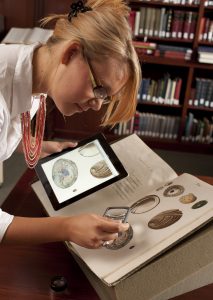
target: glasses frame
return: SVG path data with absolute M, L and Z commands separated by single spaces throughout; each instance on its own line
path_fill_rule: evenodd
M 105 89 L 104 86 L 99 83 L 97 83 L 92 67 L 88 59 L 86 57 L 86 61 L 88 66 L 90 78 L 92 84 L 93 92 L 96 100 L 97 99 L 101 99 L 103 102 L 103 104 L 107 104 L 110 103 L 111 99 L 111 97 L 107 95 L 106 87 Z

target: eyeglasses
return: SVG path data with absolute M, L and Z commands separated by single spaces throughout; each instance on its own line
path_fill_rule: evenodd
M 89 73 L 93 89 L 93 92 L 96 99 L 100 99 L 103 100 L 103 104 L 107 104 L 110 103 L 111 97 L 107 95 L 107 93 L 106 88 L 105 88 L 100 84 L 98 84 L 96 80 L 91 66 L 88 60 L 89 59 L 86 59 L 89 69 Z

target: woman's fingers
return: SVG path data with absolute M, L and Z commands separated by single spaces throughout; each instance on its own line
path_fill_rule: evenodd
M 120 221 L 118 221 L 110 219 L 103 217 L 103 222 L 101 226 L 102 230 L 103 231 L 112 233 L 121 232 L 128 230 L 129 226 L 129 224 L 127 223 L 123 223 Z
M 73 148 L 77 146 L 77 142 L 67 141 L 63 142 L 55 141 L 43 141 L 42 146 L 42 150 L 41 157 L 45 157 L 51 154 L 60 152 L 65 149 L 71 147 L 69 148 Z

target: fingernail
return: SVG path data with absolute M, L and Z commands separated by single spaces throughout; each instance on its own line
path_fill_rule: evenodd
M 73 147 L 77 146 L 79 144 L 76 142 L 72 142 L 71 145 Z
M 122 225 L 125 231 L 126 230 L 129 228 L 129 223 L 123 223 Z

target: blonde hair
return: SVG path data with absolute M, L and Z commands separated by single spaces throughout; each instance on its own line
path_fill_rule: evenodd
M 84 4 L 92 8 L 92 10 L 85 13 L 78 13 L 77 17 L 72 17 L 71 22 L 68 19 L 68 14 L 56 15 L 50 15 L 42 20 L 42 26 L 52 21 L 56 22 L 53 34 L 47 42 L 47 46 L 51 47 L 62 41 L 69 40 L 73 40 L 80 43 L 83 49 L 84 54 L 90 59 L 94 59 L 100 62 L 105 57 L 110 56 L 119 60 L 119 62 L 127 64 L 128 75 L 128 79 L 125 85 L 119 93 L 120 100 L 116 102 L 118 95 L 112 96 L 112 100 L 108 107 L 104 117 L 102 125 L 114 125 L 118 122 L 124 122 L 130 119 L 135 113 L 137 102 L 137 95 L 141 77 L 141 70 L 137 55 L 132 44 L 132 36 L 130 27 L 128 22 L 129 8 L 125 2 L 121 0 L 89 0 Z

